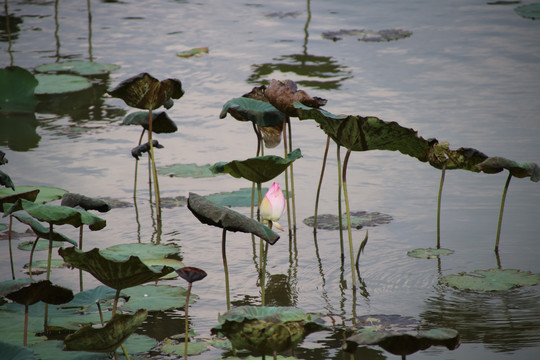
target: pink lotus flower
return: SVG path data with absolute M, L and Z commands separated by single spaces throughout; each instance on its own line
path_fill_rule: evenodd
M 268 223 L 283 231 L 283 229 L 277 221 L 280 219 L 284 212 L 286 207 L 286 201 L 281 189 L 278 183 L 274 182 L 263 198 L 260 208 L 262 221 L 264 223 Z

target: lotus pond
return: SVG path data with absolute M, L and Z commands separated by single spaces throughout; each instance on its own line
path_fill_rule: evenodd
M 1 284 L 16 278 L 22 288 L 35 286 L 41 296 L 28 306 L 28 339 L 23 334 L 25 309 L 14 289 L 0 284 L 0 293 L 9 300 L 0 306 L 0 353 L 44 359 L 105 359 L 113 348 L 124 358 L 120 339 L 100 353 L 61 350 L 80 346 L 64 339 L 85 324 L 100 324 L 98 301 L 106 323 L 117 307 L 114 326 L 133 329 L 124 346 L 133 359 L 183 358 L 186 327 L 193 359 L 247 358 L 278 350 L 279 358 L 322 359 L 537 359 L 540 352 L 539 170 L 540 154 L 540 40 L 539 5 L 528 1 L 273 1 L 19 1 L 5 1 L 0 24 L 0 151 L 1 199 L 16 190 L 41 189 L 36 201 L 6 200 L 0 222 Z M 264 156 L 284 168 L 270 175 L 275 163 L 255 170 L 263 195 L 275 180 L 289 197 L 288 209 L 279 222 L 285 231 L 256 226 L 244 233 L 227 220 L 251 218 L 252 181 L 249 176 L 235 177 L 239 161 Z M 149 132 L 145 120 L 149 105 L 126 100 L 113 89 L 144 72 L 159 80 L 171 79 L 176 91 L 167 92 L 152 115 L 158 127 L 158 111 L 178 129 Z M 40 207 L 59 206 L 64 193 L 80 194 L 107 202 L 106 212 L 93 211 L 74 225 L 44 222 Z M 235 355 L 221 334 L 248 319 L 251 333 L 262 335 L 260 318 L 273 318 L 272 339 L 264 339 L 258 351 L 238 350 Z M 291 120 L 279 145 L 260 151 L 253 124 L 265 125 L 274 118 Z M 276 111 L 236 99 L 262 86 Z M 287 110 L 270 94 L 287 92 L 286 80 L 294 81 L 299 91 Z M 117 259 L 108 271 L 95 277 L 87 270 L 103 257 Z M 51 255 L 52 269 L 47 276 L 48 239 L 51 230 L 59 234 Z M 123 278 L 116 266 L 124 263 L 145 271 Z M 397 347 L 391 338 L 396 333 L 407 337 L 407 346 Z M 134 150 L 141 141 L 157 140 L 156 146 Z M 27 282 L 31 252 L 34 283 Z M 64 288 L 73 292 L 63 301 L 49 294 L 64 295 Z M 39 228 L 42 232 L 35 251 L 30 252 Z M 24 338 L 35 355 L 21 351 Z M 75 249 L 82 234 L 84 257 Z M 55 330 L 43 337 L 44 321 Z M 222 253 L 226 237 L 226 273 Z M 209 217 L 214 208 L 224 217 Z M 269 246 L 258 238 L 270 236 Z M 282 337 L 287 344 L 270 342 Z M 148 160 L 153 151 L 155 169 Z

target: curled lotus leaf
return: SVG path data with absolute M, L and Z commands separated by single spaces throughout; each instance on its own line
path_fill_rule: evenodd
M 328 135 L 338 144 L 352 151 L 384 150 L 399 151 L 404 154 L 414 157 L 423 162 L 428 161 L 428 156 L 431 145 L 431 141 L 426 140 L 418 135 L 414 129 L 402 127 L 396 122 L 387 122 L 375 117 L 366 117 L 349 115 L 347 116 L 335 115 L 322 109 L 315 109 L 297 102 L 295 106 L 297 109 L 300 120 L 313 119 L 318 123 L 323 131 Z
M 219 325 L 211 329 L 212 334 L 224 334 L 237 349 L 246 349 L 259 354 L 269 354 L 275 351 L 285 350 L 298 343 L 308 334 L 325 329 L 327 327 L 315 321 L 320 317 L 314 314 L 307 314 L 297 308 L 289 307 L 247 306 L 240 306 L 218 316 Z
M 173 271 L 173 268 L 166 266 L 148 266 L 141 261 L 138 257 L 134 256 L 127 257 L 122 255 L 115 256 L 110 253 L 106 255 L 101 254 L 99 249 L 95 248 L 87 252 L 84 252 L 74 247 L 63 249 L 59 249 L 59 253 L 65 260 L 73 266 L 90 273 L 97 279 L 104 284 L 114 289 L 119 290 L 157 280 L 162 277 Z
M 39 360 L 34 353 L 34 351 L 27 347 L 23 346 L 16 345 L 8 343 L 9 342 L 0 341 L 0 353 L 8 359 L 31 360 Z
M 112 207 L 105 201 L 101 199 L 96 198 L 92 198 L 81 194 L 73 193 L 65 193 L 62 197 L 61 206 L 75 207 L 79 206 L 85 210 L 96 210 L 100 212 L 108 212 Z
M 279 235 L 266 226 L 253 219 L 246 216 L 226 207 L 218 205 L 207 199 L 195 193 L 190 193 L 188 200 L 188 207 L 193 214 L 201 222 L 205 224 L 222 228 L 228 231 L 250 233 L 260 237 L 272 245 L 280 238 Z
M 0 185 L 2 185 L 8 188 L 10 188 L 14 191 L 15 191 L 15 187 L 14 184 L 9 175 L 8 175 L 2 171 L 0 171 Z
M 141 157 L 143 153 L 146 153 L 150 151 L 150 143 L 149 142 L 142 144 L 133 148 L 132 148 L 131 152 L 132 156 L 138 160 L 139 160 L 140 155 Z M 157 140 L 152 140 L 152 143 L 153 147 L 157 149 L 164 148 L 164 146 L 160 144 Z
M 73 299 L 73 294 L 72 290 L 53 284 L 48 280 L 37 281 L 30 279 L 18 279 L 14 280 L 10 280 L 0 283 L 0 295 L 20 304 L 28 305 L 32 305 L 40 301 L 44 302 L 48 304 L 53 304 L 57 305 L 67 303 Z
M 112 90 L 108 92 L 111 96 L 124 100 L 127 105 L 140 109 L 151 110 L 155 109 L 163 105 L 171 99 L 180 99 L 184 94 L 182 87 L 181 81 L 177 79 L 167 79 L 160 81 L 147 73 L 141 73 L 133 77 L 126 79 L 119 84 Z
M 219 162 L 215 164 L 210 168 L 213 173 L 227 173 L 236 178 L 243 178 L 256 183 L 263 183 L 272 180 L 286 170 L 286 168 L 296 160 L 302 156 L 300 149 L 297 149 L 289 153 L 285 159 L 278 156 L 272 155 L 262 156 L 250 158 L 242 161 L 236 160 L 227 163 L 223 162 Z
M 14 213 L 13 216 L 21 222 L 25 224 L 30 226 L 38 238 L 50 240 L 57 242 L 68 242 L 73 245 L 78 246 L 77 242 L 71 239 L 64 235 L 53 230 L 52 232 L 46 227 L 32 217 L 24 213 Z
M 76 332 L 67 336 L 64 341 L 64 346 L 63 350 L 70 351 L 87 351 L 105 353 L 113 352 L 132 334 L 136 331 L 145 320 L 148 314 L 147 310 L 142 309 L 131 315 L 125 314 L 116 314 L 103 328 L 94 328 L 89 325 L 82 328 Z
M 271 104 L 267 102 L 246 97 L 241 97 L 237 98 L 234 98 L 228 101 L 223 105 L 220 117 L 222 119 L 226 117 L 227 113 L 231 114 L 236 120 L 243 121 L 250 121 L 262 127 L 271 126 L 282 124 L 285 118 L 284 114 Z
M 183 267 L 175 270 L 178 275 L 183 279 L 190 283 L 204 279 L 207 275 L 207 273 L 203 270 L 199 268 L 193 267 Z
M 456 288 L 464 290 L 489 291 L 507 290 L 519 287 L 536 285 L 540 283 L 540 274 L 531 273 L 530 271 L 522 271 L 514 269 L 490 269 L 486 270 L 476 270 L 469 274 L 463 272 L 456 274 L 444 276 L 441 281 L 447 285 Z
M 178 128 L 175 122 L 173 122 L 165 111 L 153 113 L 152 124 L 152 133 L 172 133 L 177 132 Z M 146 111 L 138 111 L 129 114 L 123 119 L 122 125 L 138 125 L 142 126 L 145 130 L 149 130 L 149 113 Z
M 523 5 L 515 8 L 516 13 L 524 18 L 532 19 L 533 20 L 540 19 L 540 3 L 533 3 L 531 4 Z
M 40 186 L 17 186 L 17 189 L 15 191 L 8 189 L 0 189 L 0 203 L 7 202 L 14 203 L 18 198 L 22 198 L 36 203 L 41 204 L 60 199 L 62 198 L 63 194 L 67 192 L 66 190 L 54 187 Z M 11 195 L 13 197 L 12 200 L 10 199 Z
M 17 199 L 21 198 L 34 202 L 36 199 L 40 190 L 39 189 L 35 189 L 28 191 L 22 191 L 21 192 L 19 188 L 15 191 L 10 192 L 12 193 L 2 196 L 3 195 L 1 191 L 0 192 L 0 212 L 3 212 L 3 204 L 6 203 L 13 203 L 18 200 Z
M 441 142 L 441 143 L 434 141 L 428 156 L 430 165 L 436 168 L 442 169 L 443 167 L 448 170 L 455 169 L 462 169 L 477 172 L 481 171 L 476 166 L 488 158 L 488 156 L 476 149 L 472 148 L 466 148 L 462 147 L 455 150 L 450 149 L 449 142 Z
M 501 157 L 490 157 L 485 160 L 477 165 L 478 170 L 490 174 L 494 173 L 498 173 L 506 169 L 515 177 L 521 178 L 530 177 L 531 181 L 536 182 L 540 181 L 540 167 L 535 163 L 530 162 L 522 163 L 514 161 Z
M 326 104 L 327 100 L 317 97 L 311 97 L 303 90 L 298 90 L 296 83 L 290 80 L 283 82 L 274 79 L 273 78 L 265 91 L 265 95 L 272 105 L 274 106 L 282 112 L 289 116 L 298 117 L 298 110 L 293 103 L 298 102 L 308 107 L 317 108 L 321 107 Z

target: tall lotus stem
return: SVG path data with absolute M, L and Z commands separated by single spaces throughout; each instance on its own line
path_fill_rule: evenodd
M 79 249 L 82 250 L 83 246 L 83 226 L 81 223 L 79 234 Z M 80 268 L 79 270 L 80 289 L 81 293 L 83 290 L 83 272 Z
M 262 237 L 261 239 L 260 237 L 259 251 L 260 267 L 259 265 L 260 275 L 259 273 L 260 278 L 261 288 L 261 303 L 264 307 L 265 303 L 265 272 L 264 274 L 265 269 L 263 269 L 264 250 L 263 246 L 264 246 Z M 262 199 L 261 183 L 257 183 L 258 195 L 258 204 L 257 219 L 260 223 L 261 220 L 260 215 L 260 207 Z
M 337 145 L 337 158 L 338 180 L 338 215 L 340 244 L 341 254 L 341 258 L 342 264 L 344 261 L 344 247 L 342 223 L 342 203 L 341 199 L 342 195 L 342 177 L 341 164 L 340 149 L 340 145 Z
M 135 166 L 134 181 L 134 185 L 133 198 L 136 199 L 137 180 L 138 178 L 138 159 L 136 159 Z M 142 141 L 145 131 L 144 127 L 143 130 L 139 139 L 138 146 L 140 146 L 142 142 Z
M 499 244 L 502 221 L 505 202 L 506 197 L 508 188 L 512 177 L 512 173 L 509 173 L 503 192 L 502 196 L 501 205 L 498 223 L 497 231 L 495 248 L 494 250 L 497 254 L 498 252 Z
M 15 276 L 14 269 L 13 261 L 12 242 L 12 236 L 11 238 L 12 232 L 12 222 L 13 224 L 12 216 L 10 216 L 9 228 L 8 233 L 9 247 L 10 261 L 11 267 L 12 279 L 15 280 Z M 6 14 L 6 19 L 8 16 L 6 12 Z M 30 272 L 30 276 L 31 278 L 31 274 Z
M 294 176 L 293 169 L 294 167 L 292 162 L 289 167 L 290 171 L 290 172 L 291 191 L 290 196 L 292 200 L 292 207 L 293 227 L 293 231 L 296 235 L 296 220 L 295 203 L 294 180 Z M 292 152 L 292 131 L 291 126 L 290 117 L 287 116 L 286 118 L 289 131 L 288 135 L 289 137 L 289 144 L 288 149 L 289 147 L 288 153 Z M 287 158 L 287 150 L 285 156 L 285 158 Z
M 224 268 L 225 278 L 226 292 L 227 310 L 230 310 L 231 305 L 230 302 L 230 291 L 229 278 L 227 261 L 226 254 L 226 229 L 224 228 L 222 232 L 222 255 Z
M 438 195 L 437 214 L 437 249 L 440 249 L 440 216 L 441 204 L 442 190 L 445 178 L 446 164 L 444 164 L 442 170 Z
M 189 331 L 188 314 L 189 304 L 189 300 L 191 292 L 192 284 L 190 281 L 188 287 L 188 292 L 186 297 L 185 310 L 185 340 L 184 338 L 185 346 L 184 359 L 188 360 L 187 359 L 188 355 L 188 351 Z
M 291 192 L 289 191 L 288 170 L 289 169 L 285 169 L 284 173 L 285 177 L 285 182 L 287 197 L 286 195 L 287 207 L 288 226 L 289 228 L 289 236 L 293 235 L 292 234 L 291 230 L 292 230 L 291 224 L 290 203 Z M 288 150 L 287 141 L 287 132 L 286 130 L 287 126 L 287 122 L 288 116 L 286 116 L 283 123 L 283 131 L 284 153 L 284 158 L 287 159 Z
M 53 224 L 49 222 L 49 243 L 48 256 L 47 271 L 47 275 L 45 279 L 50 280 L 51 265 L 52 259 L 53 237 Z M 44 331 L 46 335 L 48 333 L 47 329 L 48 327 L 47 323 L 48 315 L 48 305 L 46 302 L 44 309 Z
M 317 226 L 318 206 L 319 200 L 321 187 L 324 175 L 328 152 L 330 141 L 330 136 L 327 136 L 327 140 L 324 154 L 323 158 L 323 162 L 318 186 L 316 196 L 315 206 L 314 217 L 314 232 L 315 234 L 317 230 Z
M 149 113 L 149 121 L 148 140 L 150 144 L 150 154 L 152 165 L 152 171 L 154 182 L 154 187 L 156 206 L 156 210 L 158 225 L 159 226 L 161 222 L 161 208 L 160 199 L 159 186 L 156 167 L 153 147 L 152 132 L 152 126 L 153 120 L 152 115 L 152 111 L 150 108 Z
M 350 258 L 353 292 L 356 288 L 356 281 L 354 261 L 353 247 L 352 238 L 351 224 L 350 215 L 350 209 L 349 205 L 347 188 L 346 181 L 346 174 L 347 166 L 351 151 L 349 148 L 344 159 L 343 168 L 343 174 L 342 178 L 346 209 L 347 220 L 348 230 L 348 234 Z

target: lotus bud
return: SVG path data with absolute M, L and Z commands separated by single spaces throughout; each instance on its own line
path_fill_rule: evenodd
M 262 221 L 264 223 L 268 223 L 283 231 L 283 228 L 279 225 L 278 221 L 284 213 L 286 206 L 286 201 L 281 189 L 278 183 L 274 182 L 263 198 L 260 208 Z

